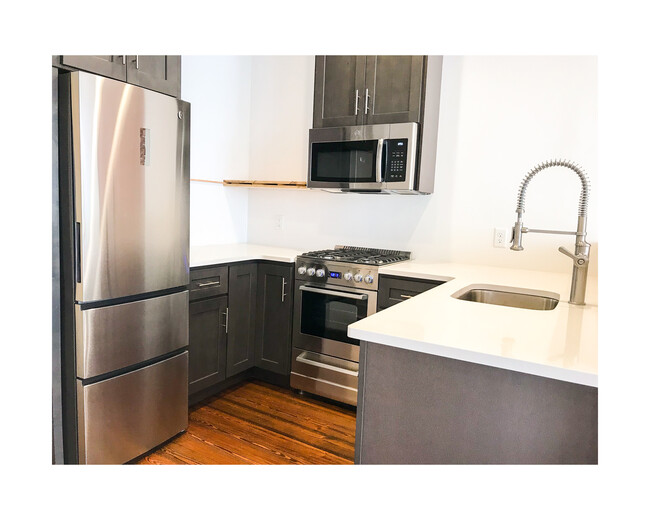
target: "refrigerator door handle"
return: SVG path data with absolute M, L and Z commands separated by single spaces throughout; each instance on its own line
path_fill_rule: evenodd
M 75 222 L 74 250 L 74 261 L 75 283 L 81 283 L 81 225 L 79 222 Z

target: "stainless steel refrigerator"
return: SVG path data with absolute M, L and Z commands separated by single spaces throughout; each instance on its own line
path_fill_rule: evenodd
M 60 176 L 68 182 L 68 223 L 71 262 L 69 292 L 72 309 L 67 309 L 71 330 L 67 356 L 74 358 L 74 400 L 78 462 L 89 464 L 120 464 L 131 460 L 188 428 L 188 353 L 189 145 L 190 103 L 132 85 L 82 72 L 73 72 L 60 77 L 59 111 L 67 122 L 63 133 L 69 141 L 63 162 L 69 170 Z

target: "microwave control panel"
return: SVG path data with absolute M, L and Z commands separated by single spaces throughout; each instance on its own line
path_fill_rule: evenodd
M 400 182 L 406 180 L 406 165 L 407 157 L 408 139 L 390 139 L 386 141 L 386 163 L 385 182 Z

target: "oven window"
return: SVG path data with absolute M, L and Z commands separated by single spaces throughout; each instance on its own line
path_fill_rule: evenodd
M 376 160 L 377 140 L 364 140 L 360 141 L 321 143 L 312 143 L 311 181 L 337 182 L 373 182 L 376 178 L 375 168 Z
M 318 337 L 359 345 L 360 341 L 347 337 L 347 326 L 367 316 L 368 301 L 352 299 L 341 296 L 329 295 L 305 291 L 301 291 L 302 295 L 302 302 L 300 324 L 302 333 Z

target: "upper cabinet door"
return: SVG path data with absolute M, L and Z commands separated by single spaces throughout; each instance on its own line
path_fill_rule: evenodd
M 423 103 L 423 84 L 425 60 L 425 56 L 368 56 L 366 62 L 364 98 L 364 124 L 378 124 L 412 122 L 420 122 Z
M 129 83 L 147 88 L 176 97 L 180 97 L 181 75 L 181 60 L 180 56 L 148 56 L 138 55 L 136 56 L 127 56 L 127 79 Z
M 314 112 L 313 127 L 315 128 L 358 125 L 362 123 L 363 113 L 363 92 L 366 56 L 316 56 L 315 63 Z
M 122 81 L 126 81 L 126 56 L 120 55 L 107 55 L 103 56 L 97 55 L 69 56 L 61 56 L 61 64 Z

